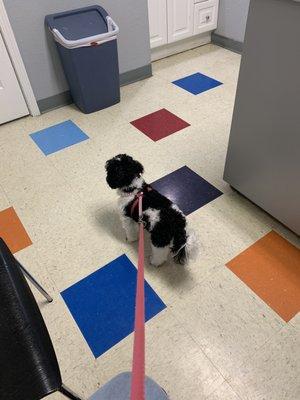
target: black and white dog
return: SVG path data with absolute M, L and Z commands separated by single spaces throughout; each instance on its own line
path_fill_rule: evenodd
M 196 242 L 194 234 L 187 233 L 187 224 L 185 216 L 175 204 L 155 190 L 150 185 L 146 184 L 142 176 L 144 169 L 142 165 L 131 157 L 125 154 L 121 154 L 114 157 L 106 162 L 107 182 L 110 187 L 118 190 L 119 200 L 118 204 L 121 216 L 121 221 L 126 233 L 127 240 L 131 242 L 138 240 L 138 219 L 139 221 L 137 195 L 143 191 L 143 214 L 142 219 L 146 229 L 150 232 L 151 238 L 152 255 L 150 261 L 152 265 L 158 266 L 164 263 L 167 259 L 169 254 L 171 253 L 176 262 L 182 264 L 186 263 L 190 254 L 196 249 Z

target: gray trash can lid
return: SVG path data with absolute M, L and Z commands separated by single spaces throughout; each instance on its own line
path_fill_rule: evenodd
M 86 37 L 93 36 L 107 32 L 108 32 L 107 19 L 108 14 L 101 6 L 96 5 L 94 6 L 86 7 L 69 11 L 49 15 L 45 17 L 46 23 L 51 30 L 56 29 L 68 40 L 77 40 Z

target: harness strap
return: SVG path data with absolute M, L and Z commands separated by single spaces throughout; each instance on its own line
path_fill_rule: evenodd
M 131 400 L 145 400 L 145 305 L 144 282 L 144 227 L 142 221 L 142 204 L 143 192 L 139 192 L 137 195 L 137 199 L 139 208 L 139 237 L 138 260 L 137 285 L 136 292 L 135 325 L 132 371 L 131 386 Z
M 131 214 L 131 218 L 132 217 L 135 210 L 139 202 L 139 198 L 137 194 L 132 204 L 130 214 Z
M 141 191 L 137 193 L 132 204 L 130 214 L 132 218 L 133 216 L 133 214 L 139 203 L 139 196 L 141 192 L 142 194 L 142 191 Z M 145 186 L 147 187 L 143 189 L 147 191 L 149 191 L 147 192 L 154 190 L 150 187 L 152 186 Z M 143 217 L 141 216 L 143 215 L 139 215 L 139 218 Z

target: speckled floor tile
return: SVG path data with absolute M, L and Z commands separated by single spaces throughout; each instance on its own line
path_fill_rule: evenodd
M 290 324 L 300 332 L 300 313 L 298 313 L 294 318 L 289 321 L 289 325 Z
M 15 257 L 23 266 L 38 282 L 48 293 L 51 297 L 55 298 L 58 294 L 57 289 L 44 263 L 40 261 L 36 251 L 34 243 L 33 245 L 24 249 L 20 251 L 14 255 Z M 47 302 L 42 294 L 29 282 L 30 287 L 41 310 L 45 307 L 49 310 L 51 309 L 51 305 Z
M 122 254 L 132 250 L 132 246 L 126 242 L 124 233 L 120 225 L 119 218 L 115 208 L 111 206 L 107 206 L 100 209 L 92 208 L 85 210 L 81 209 L 76 218 L 69 220 L 61 231 L 57 230 L 48 233 L 48 241 L 40 240 L 35 243 L 39 259 L 43 261 L 56 285 L 60 291 L 88 275 Z
M 164 311 L 147 323 L 146 333 L 147 347 L 146 364 L 147 375 L 151 377 L 166 390 L 172 400 L 180 400 L 186 398 L 204 398 L 216 389 L 224 380 L 220 374 L 178 323 L 171 313 Z M 67 384 L 80 392 L 83 396 L 87 397 L 97 390 L 97 388 L 119 373 L 130 370 L 131 364 L 132 335 L 116 346 L 108 353 L 93 363 L 81 365 L 75 368 L 73 376 L 67 380 Z
M 0 211 L 5 209 L 9 208 L 10 204 L 10 203 L 2 187 L 0 185 Z
M 105 179 L 105 171 L 104 167 L 105 161 L 105 157 L 101 152 L 101 146 L 98 150 L 93 143 L 84 143 L 79 146 L 75 146 L 64 151 L 64 154 L 54 154 L 48 158 L 58 173 L 67 181 L 70 188 L 76 196 L 81 201 L 89 205 L 97 205 L 99 208 L 108 204 L 114 199 L 113 191 L 108 188 Z
M 154 76 L 145 80 L 134 83 L 134 84 L 123 87 L 121 94 L 122 101 L 109 109 L 113 118 L 123 118 L 124 121 L 130 121 L 148 114 L 164 107 L 176 94 L 176 92 L 170 83 L 157 76 Z
M 229 382 L 237 394 L 241 395 L 244 400 L 294 400 L 300 398 L 300 383 L 299 379 L 300 369 L 300 355 L 299 351 L 300 345 L 300 339 L 299 332 L 291 326 L 287 325 L 252 355 L 231 377 Z
M 283 326 L 284 322 L 252 293 L 229 271 L 223 267 L 221 269 L 185 295 L 181 302 L 174 303 L 170 307 L 180 322 L 185 326 L 189 333 L 226 378 L 230 373 L 234 374 L 239 367 L 275 333 Z
M 198 237 L 199 245 L 199 254 L 197 258 L 198 266 L 197 270 L 200 272 L 203 268 L 211 267 L 215 267 L 221 264 L 225 264 L 231 257 L 243 250 L 270 230 L 269 226 L 259 219 L 254 218 L 251 224 L 245 226 L 244 222 L 247 221 L 247 217 L 246 210 L 238 210 L 239 199 L 237 199 L 237 210 L 236 214 L 231 214 L 224 209 L 224 214 L 219 208 L 219 204 L 226 204 L 226 200 L 221 198 L 226 197 L 227 199 L 230 195 L 223 195 L 188 217 L 188 221 L 191 229 L 195 231 Z
M 199 268 L 196 262 L 189 266 L 183 267 L 180 265 L 176 264 L 170 259 L 165 264 L 158 268 L 151 265 L 149 260 L 151 252 L 150 245 L 150 240 L 146 238 L 145 261 L 145 276 L 150 285 L 151 285 L 163 300 L 167 306 L 174 304 L 175 301 L 180 301 L 181 297 L 185 295 L 185 293 L 190 291 L 198 282 L 204 279 L 214 271 L 214 268 L 203 268 L 200 274 L 195 274 L 195 267 Z M 137 266 L 137 247 L 132 245 L 133 249 L 131 251 L 127 251 L 126 253 L 133 263 Z
M 83 362 L 91 364 L 94 362 L 94 357 L 80 331 L 63 301 L 59 295 L 55 295 L 53 303 L 45 304 L 41 310 L 44 319 L 52 341 L 59 364 L 62 376 L 64 380 L 68 379 L 72 375 L 75 368 L 83 363 Z
M 53 166 L 61 177 L 62 176 L 76 195 L 85 203 L 96 206 L 100 208 L 108 204 L 117 198 L 113 191 L 109 188 L 106 182 L 105 161 L 121 152 L 125 152 L 134 156 L 142 158 L 140 153 L 145 151 L 145 139 L 140 135 L 135 136 L 134 129 L 130 124 L 124 124 L 99 133 L 99 136 L 95 136 L 85 143 L 83 143 L 79 146 L 75 146 L 48 157 Z
M 190 51 L 178 54 L 175 56 L 166 58 L 153 63 L 153 75 L 170 81 L 180 79 L 184 74 L 187 75 L 198 71 L 207 74 L 213 74 L 215 78 L 223 82 L 228 80 L 232 81 L 236 81 L 239 68 L 240 56 L 227 50 L 211 44 Z
M 16 211 L 26 228 L 33 242 L 36 241 L 46 240 L 52 232 L 56 232 L 61 235 L 65 229 L 68 229 L 68 225 L 75 220 L 80 224 L 80 204 L 76 201 L 76 197 L 65 181 L 56 176 L 51 173 L 46 175 L 45 171 L 40 173 L 45 180 L 38 184 L 32 177 L 32 181 L 26 181 L 26 178 L 20 181 L 17 186 L 13 186 L 11 181 L 6 187 L 6 192 Z
M 208 396 L 206 400 L 242 400 L 242 398 L 237 395 L 229 385 L 227 382 L 225 382 L 221 384 L 220 387 L 215 390 L 212 394 Z
M 210 205 L 214 211 L 215 216 L 228 225 L 237 236 L 241 234 L 248 235 L 251 243 L 264 234 L 276 227 L 278 223 L 268 214 L 261 209 L 257 207 L 243 196 L 234 191 L 226 196 L 222 196 Z
M 0 180 L 5 191 L 5 183 L 11 180 L 13 181 L 22 177 L 26 174 L 27 170 L 35 168 L 38 171 L 44 169 L 48 162 L 42 158 L 45 158 L 28 135 L 14 134 L 12 133 L 7 140 L 0 138 L 0 151 L 1 155 L 0 162 L 1 173 Z
M 168 106 L 169 111 L 177 115 L 184 120 L 188 121 L 193 126 L 197 126 L 201 127 L 205 126 L 210 127 L 214 127 L 212 120 L 225 124 L 232 121 L 231 120 L 233 109 L 233 104 L 235 95 L 236 87 L 233 85 L 226 87 L 223 85 L 216 88 L 212 91 L 208 91 L 198 96 L 193 96 L 191 101 L 184 97 L 190 94 L 180 95 L 183 97 L 180 104 L 174 98 L 170 99 L 167 106 Z

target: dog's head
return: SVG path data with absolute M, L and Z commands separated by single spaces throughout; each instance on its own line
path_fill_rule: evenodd
M 117 189 L 129 186 L 135 178 L 139 176 L 143 173 L 144 169 L 142 165 L 131 157 L 125 154 L 119 154 L 106 162 L 105 169 L 106 167 L 107 175 L 106 180 L 109 186 L 113 189 Z

